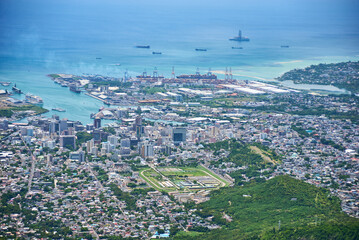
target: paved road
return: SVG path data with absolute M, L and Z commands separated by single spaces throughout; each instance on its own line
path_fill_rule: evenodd
M 29 196 L 27 195 L 29 194 L 31 190 L 32 182 L 34 174 L 35 166 L 36 162 L 36 158 L 33 154 L 31 150 L 28 146 L 24 140 L 22 135 L 20 135 L 22 141 L 30 154 L 31 158 L 31 167 L 30 174 L 28 182 L 28 190 L 25 196 Z

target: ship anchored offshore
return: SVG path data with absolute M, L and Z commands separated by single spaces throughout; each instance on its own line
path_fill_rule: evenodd
M 239 32 L 238 36 L 236 36 L 232 38 L 231 38 L 228 40 L 235 41 L 250 41 L 250 39 L 248 37 L 242 36 L 242 33 L 240 29 Z

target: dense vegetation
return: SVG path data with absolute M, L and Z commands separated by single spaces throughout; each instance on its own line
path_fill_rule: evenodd
M 5 117 L 9 118 L 11 117 L 13 113 L 11 109 L 0 109 L 0 117 Z
M 328 64 L 324 64 L 312 65 L 304 69 L 295 69 L 287 72 L 277 79 L 283 81 L 288 80 L 292 80 L 296 83 L 322 84 L 329 85 L 331 84 L 340 88 L 344 88 L 355 93 L 359 93 L 359 62 L 345 62 Z
M 292 178 L 288 176 L 279 176 L 262 183 L 249 183 L 241 187 L 237 186 L 230 188 L 223 188 L 212 192 L 210 201 L 200 204 L 197 213 L 203 217 L 207 217 L 214 216 L 213 221 L 218 224 L 222 225 L 222 229 L 213 230 L 206 233 L 202 233 L 200 237 L 192 238 L 188 235 L 181 233 L 173 239 L 277 239 L 359 239 L 359 220 L 348 216 L 341 211 L 340 200 L 336 197 L 331 196 L 329 191 L 311 185 Z M 222 217 L 226 213 L 233 221 L 227 221 Z
M 41 235 L 37 237 L 43 238 L 52 239 L 60 239 L 64 237 L 65 236 L 73 234 L 71 230 L 68 226 L 67 228 L 64 223 L 59 220 L 43 220 L 39 222 L 31 225 L 31 228 L 36 229 L 37 229 L 40 234 Z
M 25 198 L 26 191 L 28 190 L 24 188 L 17 192 L 6 192 L 1 195 L 0 206 L 0 218 L 8 218 L 9 215 L 14 214 L 18 214 L 25 219 L 25 227 L 30 227 L 38 232 L 36 236 L 51 239 L 59 239 L 71 234 L 73 232 L 61 222 L 47 219 L 43 219 L 36 224 L 32 223 L 37 218 L 37 212 L 30 210 L 28 205 L 33 202 L 35 198 L 41 198 L 42 196 L 38 194 L 32 197 L 31 199 Z M 16 236 L 17 234 L 17 230 L 12 228 L 0 230 L 0 235 L 10 232 Z
M 77 144 L 80 145 L 83 143 L 84 143 L 92 139 L 92 134 L 85 132 L 77 132 L 76 134 L 77 140 Z
M 300 137 L 305 138 L 310 136 L 309 132 L 308 132 L 304 129 L 298 126 L 292 125 L 291 128 L 298 133 Z
M 115 129 L 112 127 L 104 127 L 103 129 L 104 131 L 109 133 L 113 135 L 117 134 L 116 133 Z
M 316 108 L 311 108 L 303 109 L 299 111 L 289 111 L 288 113 L 292 114 L 301 115 L 310 115 L 319 116 L 324 115 L 329 118 L 333 119 L 346 120 L 346 119 L 350 120 L 354 123 L 359 123 L 359 115 L 357 111 L 337 112 L 339 111 L 332 110 L 328 110 L 324 107 L 318 107 Z
M 25 106 L 12 107 L 5 109 L 0 109 L 0 117 L 11 117 L 14 113 L 15 112 L 29 111 L 30 110 L 35 112 L 35 114 L 40 114 L 48 112 L 48 110 L 39 106 L 33 105 L 23 105 Z
M 60 78 L 60 75 L 56 74 L 51 74 L 47 75 L 50 76 L 52 78 Z
M 124 89 L 128 88 L 132 86 L 132 83 L 131 82 L 127 82 L 111 81 L 98 81 L 94 82 L 90 82 L 93 83 L 99 86 L 103 86 L 104 84 L 104 86 L 117 87 Z
M 146 94 L 151 94 L 151 95 L 156 93 L 159 92 L 163 92 L 161 93 L 167 92 L 165 91 L 167 90 L 162 87 L 145 87 L 140 91 Z
M 227 140 L 219 142 L 208 144 L 204 146 L 207 149 L 214 150 L 214 155 L 218 155 L 221 151 L 221 150 L 230 151 L 230 153 L 227 158 L 224 158 L 223 161 L 232 162 L 237 163 L 237 165 L 246 165 L 259 164 L 263 162 L 263 160 L 260 155 L 254 152 L 250 147 L 255 146 L 262 150 L 263 153 L 274 160 L 278 160 L 279 156 L 272 150 L 265 146 L 257 143 L 247 144 L 241 142 L 234 139 L 230 139 L 232 140 Z
M 110 184 L 109 186 L 114 193 L 114 194 L 119 200 L 124 201 L 126 202 L 127 208 L 127 209 L 132 210 L 136 209 L 136 199 L 127 192 L 124 192 L 120 189 L 114 184 Z
M 321 141 L 321 143 L 325 145 L 329 145 L 341 151 L 344 151 L 345 150 L 345 146 L 344 148 L 341 144 L 338 144 L 331 140 L 328 140 L 323 138 L 319 140 Z
M 240 94 L 235 98 L 217 98 L 211 101 L 202 101 L 201 104 L 211 107 L 232 108 L 237 108 L 255 111 L 286 113 L 303 116 L 308 115 L 319 116 L 324 115 L 329 118 L 336 119 L 346 119 L 350 120 L 354 123 L 359 123 L 359 115 L 357 110 L 343 111 L 339 109 L 329 109 L 326 105 L 327 101 L 343 102 L 352 105 L 357 105 L 359 102 L 359 97 L 352 95 L 336 95 L 330 94 L 327 96 L 313 96 L 309 95 L 301 96 L 295 96 L 291 94 L 280 94 L 269 98 L 265 95 L 261 96 L 247 96 Z M 240 103 L 249 101 L 253 102 L 262 102 L 266 105 L 254 106 L 245 105 Z M 312 102 L 312 106 L 307 104 L 308 100 Z M 317 105 L 314 108 L 313 105 Z
M 242 169 L 231 173 L 230 175 L 236 180 L 236 184 L 242 184 L 241 180 L 243 180 L 242 174 L 245 174 L 248 178 L 257 177 L 261 175 L 270 174 L 268 172 L 260 174 L 260 170 L 268 168 L 273 168 L 273 163 L 279 161 L 280 157 L 272 150 L 267 147 L 257 143 L 247 144 L 242 143 L 233 139 L 224 141 L 213 143 L 204 146 L 207 149 L 213 150 L 215 156 L 227 151 L 228 155 L 223 157 L 216 161 L 212 161 L 211 164 L 217 167 L 222 163 L 231 162 L 240 167 L 246 166 L 246 169 Z M 263 156 L 253 150 L 253 147 L 257 147 L 261 152 Z M 263 157 L 272 160 L 267 162 Z

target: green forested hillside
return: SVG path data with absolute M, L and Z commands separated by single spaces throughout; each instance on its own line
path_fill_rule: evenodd
M 232 188 L 226 188 L 215 191 L 212 194 L 211 200 L 198 206 L 198 212 L 202 217 L 214 216 L 213 221 L 222 225 L 222 229 L 215 230 L 201 234 L 200 239 L 311 239 L 359 239 L 359 220 L 348 216 L 341 211 L 339 199 L 330 195 L 328 190 L 322 189 L 292 178 L 288 176 L 279 176 L 265 182 L 259 183 L 251 183 L 244 186 L 236 186 Z M 185 234 L 181 233 L 182 234 L 177 236 L 173 239 L 192 239 Z M 232 220 L 231 222 L 227 221 L 222 217 L 226 213 Z
M 350 62 L 342 62 L 338 63 L 324 64 L 312 65 L 303 69 L 295 69 L 285 73 L 277 79 L 280 81 L 291 80 L 295 83 L 300 83 L 331 85 L 337 86 L 339 88 L 344 88 L 354 93 L 358 93 L 359 89 L 359 61 L 355 62 L 348 61 Z
M 280 162 L 280 157 L 272 150 L 267 147 L 257 143 L 248 144 L 242 143 L 233 139 L 223 141 L 209 144 L 205 145 L 205 149 L 212 150 L 214 151 L 214 156 L 218 156 L 224 151 L 228 151 L 229 154 L 215 161 L 211 161 L 211 165 L 219 168 L 222 163 L 226 162 L 230 162 L 234 164 L 234 166 L 241 167 L 246 166 L 246 168 L 228 174 L 236 180 L 236 184 L 241 185 L 243 179 L 243 175 L 251 179 L 254 178 L 258 178 L 260 181 L 259 176 L 266 176 L 270 175 L 274 168 L 274 164 Z M 260 171 L 264 169 L 268 169 L 265 171 Z

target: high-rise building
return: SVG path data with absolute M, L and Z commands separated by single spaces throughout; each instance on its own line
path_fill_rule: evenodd
M 60 119 L 59 128 L 59 134 L 61 135 L 64 130 L 67 130 L 67 119 L 62 119 L 61 121 Z
M 66 135 L 74 135 L 75 133 L 74 132 L 74 128 L 72 127 L 67 127 L 69 128 L 65 131 L 66 133 Z
M 49 123 L 49 132 L 50 134 L 57 133 L 59 130 L 59 122 L 56 120 L 51 120 Z
M 97 144 L 101 143 L 101 131 L 97 129 L 96 128 L 93 132 L 93 137 L 95 144 Z
M 73 160 L 78 160 L 80 162 L 84 162 L 85 158 L 85 153 L 82 151 L 78 151 L 76 152 L 71 152 L 69 156 L 70 159 Z
M 217 136 L 219 132 L 219 128 L 215 126 L 211 126 L 210 128 L 209 126 L 209 133 L 211 137 L 216 137 Z
M 87 141 L 86 145 L 86 149 L 88 153 L 91 153 L 93 148 L 94 148 L 95 144 L 94 146 L 94 139 L 90 139 L 92 140 Z
M 136 131 L 136 135 L 138 139 L 141 138 L 141 137 L 144 132 L 144 127 L 142 125 L 142 118 L 141 116 L 137 116 L 133 127 L 134 127 L 134 131 Z
M 111 144 L 108 142 L 102 142 L 102 144 L 101 153 L 104 154 L 108 153 L 112 151 Z
M 94 120 L 94 128 L 97 129 L 101 127 L 101 118 L 96 117 Z
M 32 127 L 27 127 L 27 136 L 33 136 L 34 128 Z
M 116 111 L 116 114 L 118 118 L 123 118 L 127 116 L 127 110 L 124 110 L 120 109 Z
M 260 139 L 263 140 L 267 138 L 268 137 L 267 133 L 260 133 Z
M 154 151 L 153 144 L 149 142 L 145 142 L 147 143 L 142 143 L 140 147 L 140 153 L 143 159 L 144 158 L 153 157 L 154 155 Z
M 48 154 L 47 157 L 47 163 L 48 165 L 52 163 L 53 161 L 53 156 L 50 154 Z
M 141 116 L 137 116 L 135 120 L 135 125 L 142 125 L 142 117 Z
M 81 124 L 76 124 L 74 127 L 75 131 L 78 131 L 76 132 L 80 131 L 84 131 L 85 130 L 85 126 L 84 126 Z
M 60 138 L 60 147 L 64 147 L 69 148 L 69 147 L 74 149 L 75 147 L 75 136 L 73 135 L 61 135 Z
M 26 127 L 22 127 L 20 130 L 22 136 L 33 136 L 34 128 L 31 126 L 24 126 Z
M 88 131 L 92 131 L 94 129 L 94 125 L 92 124 L 87 124 L 86 127 L 87 132 Z
M 109 136 L 108 135 L 108 139 L 107 137 L 109 143 L 115 147 L 119 146 L 118 145 L 118 137 L 113 135 Z
M 25 127 L 21 127 L 20 129 L 20 133 L 22 136 L 26 136 L 27 134 L 27 128 Z
M 173 128 L 172 136 L 173 138 L 174 144 L 177 145 L 181 143 L 181 142 L 185 142 L 186 140 L 186 128 L 182 128 L 178 127 L 177 128 Z
M 46 144 L 48 148 L 53 149 L 56 147 L 56 144 L 54 140 L 50 140 L 46 142 L 48 143 Z
M 142 134 L 143 136 L 144 131 L 144 127 L 141 125 L 136 125 L 136 134 L 137 138 L 141 138 Z
M 126 148 L 130 148 L 131 144 L 131 143 L 130 139 L 126 138 L 128 139 L 121 139 L 120 143 L 121 145 L 121 147 Z
M 123 147 L 121 147 L 120 151 L 120 155 L 130 155 L 131 151 L 131 149 L 126 147 L 121 148 Z
M 8 120 L 4 119 L 0 121 L 0 129 L 3 130 L 7 130 L 8 128 Z
M 161 152 L 167 155 L 171 155 L 172 150 L 171 147 L 167 146 L 161 146 Z

